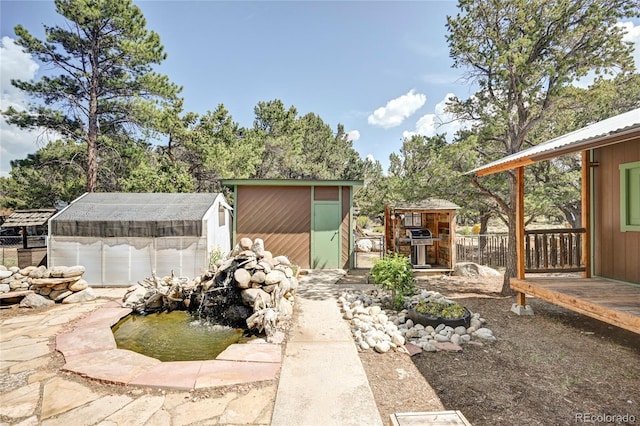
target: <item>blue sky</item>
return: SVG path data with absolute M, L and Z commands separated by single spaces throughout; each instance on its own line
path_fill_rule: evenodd
M 265 1 L 135 1 L 147 19 L 147 28 L 159 34 L 169 58 L 157 69 L 183 88 L 186 110 L 202 114 L 222 103 L 241 126 L 251 127 L 254 119 L 253 109 L 259 101 L 281 99 L 286 107 L 295 106 L 300 116 L 313 111 L 335 130 L 339 122 L 351 136 L 354 146 L 363 158 L 370 156 L 380 161 L 386 170 L 390 153 L 399 151 L 403 137 L 414 132 L 431 135 L 436 131 L 436 123 L 443 118 L 444 100 L 452 94 L 465 99 L 472 94 L 472 88 L 462 78 L 462 70 L 452 69 L 446 39 L 446 16 L 456 14 L 456 1 L 352 1 L 289 1 L 285 2 Z M 8 83 L 11 78 L 25 79 L 38 78 L 45 71 L 13 44 L 15 25 L 21 24 L 37 37 L 43 37 L 43 24 L 53 25 L 64 21 L 55 11 L 53 1 L 10 1 L 0 0 L 2 110 L 10 105 L 23 106 L 26 98 Z M 9 160 L 24 157 L 38 148 L 47 139 L 10 127 L 2 120 L 0 174 L 6 176 L 9 170 Z M 636 40 L 640 40 L 640 26 L 637 21 L 629 27 Z M 454 133 L 458 125 L 454 123 L 437 129 Z

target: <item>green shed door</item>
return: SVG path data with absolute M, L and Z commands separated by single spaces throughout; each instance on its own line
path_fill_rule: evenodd
M 341 256 L 341 237 L 340 233 L 341 223 L 341 204 L 338 202 L 313 202 L 313 208 L 312 263 L 311 267 L 315 269 L 332 269 L 339 268 Z

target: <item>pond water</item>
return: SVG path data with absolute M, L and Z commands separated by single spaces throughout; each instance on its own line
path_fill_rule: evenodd
M 213 360 L 225 349 L 232 344 L 239 342 L 243 334 L 243 330 L 209 323 L 204 320 L 197 319 L 189 313 L 184 311 L 167 312 L 144 315 L 131 314 L 125 317 L 112 327 L 113 332 L 118 348 L 130 350 L 165 362 L 172 361 Z

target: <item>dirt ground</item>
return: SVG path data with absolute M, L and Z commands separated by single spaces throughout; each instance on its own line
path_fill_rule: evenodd
M 413 355 L 364 353 L 360 354 L 383 419 L 387 423 L 390 413 L 436 410 L 431 397 L 433 390 L 446 410 L 460 410 L 473 425 L 564 425 L 584 423 L 607 424 L 640 424 L 640 336 L 533 298 L 527 298 L 535 313 L 534 317 L 519 317 L 509 311 L 515 298 L 498 296 L 502 279 L 481 281 L 474 279 L 437 278 L 420 280 L 419 287 L 438 291 L 457 300 L 473 312 L 479 312 L 498 339 L 495 344 L 465 345 L 461 353 L 443 352 Z M 412 371 L 413 367 L 422 377 L 402 380 L 400 371 Z

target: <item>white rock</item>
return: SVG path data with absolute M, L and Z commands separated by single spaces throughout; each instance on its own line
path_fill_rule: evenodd
M 373 247 L 373 243 L 368 239 L 361 239 L 356 242 L 356 250 L 359 252 L 371 252 Z
M 62 301 L 63 304 L 79 303 L 84 302 L 93 301 L 98 297 L 91 287 L 89 287 L 84 290 L 74 293 L 64 298 Z
M 237 287 L 245 289 L 248 288 L 251 280 L 251 275 L 249 271 L 245 269 L 241 268 L 238 268 L 234 273 L 234 278 L 237 283 Z
M 29 294 L 23 298 L 19 305 L 20 307 L 33 308 L 39 308 L 52 305 L 56 302 L 52 300 L 37 294 Z
M 253 245 L 253 241 L 250 238 L 244 237 L 240 239 L 239 244 L 243 251 L 244 250 L 249 250 L 251 249 Z
M 369 307 L 369 314 L 373 316 L 378 315 L 382 311 L 380 306 L 374 306 L 376 305 Z
M 0 270 L 0 279 L 8 278 L 12 276 L 13 274 L 13 272 L 6 270 Z
M 485 341 L 491 342 L 495 342 L 497 340 L 493 333 L 490 329 L 486 328 L 480 328 L 473 333 L 473 335 Z
M 384 353 L 388 352 L 391 348 L 391 345 L 386 341 L 381 341 L 374 346 L 375 351 L 380 353 Z
M 265 284 L 269 285 L 278 283 L 282 281 L 286 278 L 285 274 L 281 271 L 277 270 L 273 270 L 267 274 L 265 278 Z
M 89 286 L 86 280 L 82 279 L 81 279 L 77 281 L 69 284 L 68 287 L 69 290 L 74 292 L 78 292 L 87 289 Z
M 398 334 L 394 334 L 391 336 L 391 340 L 395 345 L 400 346 L 405 344 L 405 339 L 401 334 L 397 333 Z
M 273 261 L 277 264 L 285 265 L 286 266 L 290 266 L 291 264 L 290 259 L 289 261 L 288 257 L 284 256 L 281 255 L 274 258 L 273 257 Z
M 258 258 L 262 258 L 264 256 L 265 250 L 264 246 L 264 242 L 261 238 L 256 238 L 254 241 L 252 247 L 251 245 L 251 250 L 255 253 Z
M 6 293 L 10 291 L 10 286 L 7 284 L 0 284 L 0 293 Z

